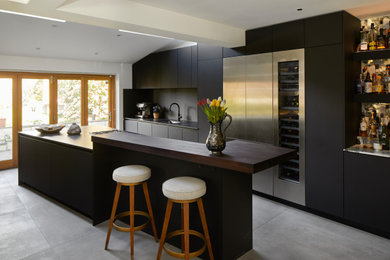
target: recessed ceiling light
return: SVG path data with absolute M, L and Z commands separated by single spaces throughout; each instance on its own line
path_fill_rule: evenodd
M 142 33 L 131 31 L 120 29 L 118 30 L 121 32 L 123 32 L 128 33 L 141 35 L 155 37 L 167 39 L 173 40 L 175 39 L 167 37 L 155 35 L 150 34 Z
M 7 1 L 20 3 L 25 4 L 27 4 L 31 1 L 29 0 L 9 0 Z
M 297 11 L 303 11 L 303 8 L 298 8 Z
M 24 13 L 16 12 L 5 10 L 0 9 L 0 12 L 5 13 L 11 14 L 24 16 L 36 18 L 48 20 L 59 22 L 66 22 L 66 20 L 59 19 L 47 17 L 34 15 Z

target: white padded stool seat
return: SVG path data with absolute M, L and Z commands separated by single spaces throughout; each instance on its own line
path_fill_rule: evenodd
M 204 181 L 198 178 L 185 176 L 181 176 L 183 177 L 178 177 L 170 179 L 164 182 L 162 186 L 163 193 L 167 198 L 175 200 L 190 200 L 199 198 L 203 196 L 206 192 L 206 185 Z
M 127 165 L 118 168 L 113 171 L 113 180 L 120 183 L 137 183 L 145 181 L 149 179 L 151 175 L 151 171 L 148 167 L 141 165 Z

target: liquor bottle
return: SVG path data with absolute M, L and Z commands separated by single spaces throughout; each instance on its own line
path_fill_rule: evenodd
M 364 84 L 364 93 L 372 93 L 372 82 L 370 76 L 370 74 L 367 70 L 366 77 Z
M 379 93 L 383 93 L 383 79 L 382 74 L 380 70 L 379 64 L 375 64 L 375 74 L 374 73 L 373 76 L 373 92 Z M 374 75 L 375 75 L 375 79 L 374 80 Z
M 383 85 L 384 93 L 389 93 L 390 91 L 390 65 L 386 65 L 386 70 L 383 77 Z
M 368 34 L 366 28 L 365 30 L 365 26 L 364 25 L 361 29 L 360 34 L 360 45 L 359 50 L 362 51 L 367 51 L 368 49 Z
M 386 34 L 386 42 L 387 48 L 390 48 L 390 22 L 389 20 L 389 24 Z
M 360 126 L 359 135 L 363 137 L 367 137 L 367 123 L 364 118 L 363 116 L 360 124 Z
M 369 50 L 376 50 L 377 48 L 377 34 L 374 23 L 371 23 L 371 28 L 369 34 Z
M 373 112 L 375 111 L 371 112 L 371 116 L 369 126 L 369 133 L 368 135 L 371 139 L 372 141 L 372 138 L 377 138 L 378 134 L 377 136 L 377 129 L 378 127 L 377 122 L 375 118 L 375 112 Z
M 372 93 L 376 93 L 378 92 L 377 85 L 377 75 L 378 74 L 374 73 L 372 75 Z
M 387 127 L 384 119 L 383 121 L 382 119 L 381 124 L 381 132 L 379 138 L 380 136 L 380 144 L 382 145 L 382 149 L 385 150 L 389 150 L 389 135 L 387 129 Z
M 360 74 L 358 80 L 357 79 L 356 92 L 358 94 L 362 94 L 363 88 L 364 82 L 363 84 L 362 74 Z
M 386 42 L 385 37 L 383 33 L 383 28 L 381 28 L 379 33 L 377 37 L 377 49 L 385 49 L 386 47 Z

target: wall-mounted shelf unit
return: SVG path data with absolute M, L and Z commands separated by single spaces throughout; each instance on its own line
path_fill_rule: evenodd
M 358 61 L 366 60 L 385 59 L 389 59 L 390 57 L 390 49 L 386 49 L 382 50 L 375 50 L 371 51 L 357 52 L 353 53 L 353 60 Z
M 374 103 L 390 103 L 390 94 L 354 94 L 353 99 L 353 101 L 357 102 Z

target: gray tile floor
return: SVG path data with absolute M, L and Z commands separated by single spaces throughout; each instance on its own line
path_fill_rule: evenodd
M 18 259 L 129 259 L 129 238 L 128 233 L 112 232 L 108 251 L 103 250 L 108 222 L 93 227 L 89 219 L 48 198 L 23 187 L 17 186 L 17 169 L 0 171 L 0 260 Z M 362 260 L 375 259 L 390 260 L 390 240 L 331 221 L 254 195 L 253 199 L 254 215 L 253 225 L 254 249 L 238 260 L 294 260 L 317 259 L 330 260 L 335 259 L 339 260 L 356 259 Z M 135 237 L 135 258 L 144 260 L 155 259 L 157 250 L 157 246 L 152 237 L 142 232 L 136 232 Z M 173 259 L 164 254 L 162 259 Z

